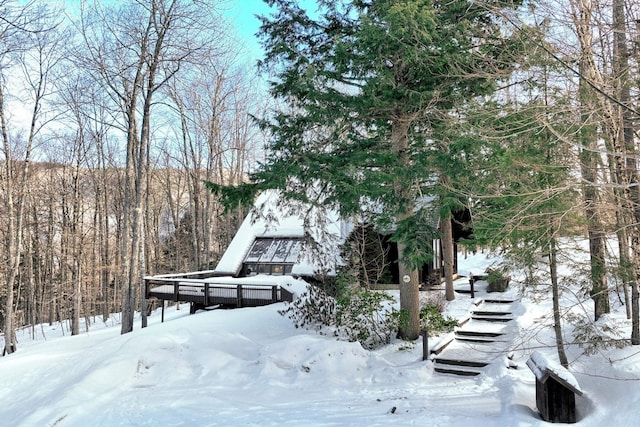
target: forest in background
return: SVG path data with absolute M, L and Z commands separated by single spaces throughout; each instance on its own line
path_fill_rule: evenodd
M 42 1 L 22 2 L 0 1 L 0 121 L 3 140 L 0 179 L 0 237 L 3 241 L 0 295 L 0 328 L 3 332 L 30 325 L 72 319 L 71 333 L 78 334 L 78 318 L 124 311 L 123 329 L 131 328 L 133 311 L 142 309 L 140 282 L 144 275 L 212 268 L 221 255 L 244 217 L 242 208 L 225 214 L 216 199 L 201 183 L 205 180 L 227 185 L 242 181 L 261 154 L 263 136 L 250 117 L 265 108 L 253 65 L 245 62 L 235 31 L 223 14 L 226 2 L 143 1 L 70 3 Z M 17 344 L 7 339 L 7 351 L 15 350 Z
M 148 312 L 140 288 L 144 275 L 210 267 L 221 254 L 243 216 L 241 202 L 235 212 L 202 186 L 203 181 L 238 191 L 249 178 L 253 190 L 272 187 L 288 190 L 288 195 L 370 220 L 373 212 L 361 212 L 363 198 L 386 207 L 375 226 L 396 225 L 403 272 L 417 278 L 413 265 L 425 255 L 420 246 L 421 217 L 411 208 L 419 194 L 438 197 L 442 220 L 461 207 L 471 210 L 476 245 L 503 249 L 512 261 L 531 268 L 530 286 L 550 283 L 555 303 L 564 287 L 557 280 L 557 257 L 572 255 L 559 252 L 555 239 L 571 233 L 584 233 L 590 240 L 589 282 L 582 285 L 593 305 L 590 323 L 608 312 L 612 295 L 619 293 L 633 324 L 631 342 L 640 345 L 638 286 L 640 273 L 640 189 L 638 185 L 637 110 L 640 11 L 634 2 L 580 0 L 523 2 L 394 0 L 318 2 L 318 9 L 309 14 L 291 0 L 269 0 L 277 12 L 263 20 L 261 32 L 265 54 L 261 69 L 270 80 L 268 96 L 253 64 L 244 63 L 232 30 L 222 16 L 225 1 L 137 0 L 122 2 L 79 1 L 69 10 L 54 2 L 0 0 L 0 126 L 2 145 L 0 200 L 0 237 L 4 243 L 0 313 L 7 354 L 17 349 L 13 331 L 18 327 L 69 318 L 76 335 L 81 316 L 122 312 L 122 334 L 132 330 L 134 311 Z M 401 288 L 401 307 L 412 313 L 417 307 L 417 284 L 407 293 Z M 562 308 L 553 307 L 562 364 Z M 545 277 L 534 276 L 541 256 L 548 270 Z M 416 323 L 403 336 L 417 336 Z M 310 198 L 308 188 L 324 188 Z

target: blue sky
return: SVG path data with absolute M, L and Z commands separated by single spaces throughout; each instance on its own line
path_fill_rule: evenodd
M 236 27 L 238 36 L 244 44 L 246 42 L 247 53 L 252 57 L 251 62 L 255 63 L 262 55 L 262 51 L 256 34 L 260 26 L 260 22 L 255 15 L 268 15 L 271 10 L 263 0 L 231 0 L 228 6 L 229 10 L 224 14 L 234 22 L 234 26 Z M 312 13 L 316 10 L 316 5 L 315 0 L 299 0 L 299 4 Z
M 233 21 L 239 37 L 243 43 L 246 43 L 247 53 L 254 58 L 250 61 L 255 63 L 261 57 L 262 53 L 258 39 L 255 35 L 259 28 L 260 23 L 255 14 L 266 15 L 269 13 L 270 9 L 263 0 L 231 0 L 230 8 L 226 15 Z

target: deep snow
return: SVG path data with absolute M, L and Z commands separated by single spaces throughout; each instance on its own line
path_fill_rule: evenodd
M 422 341 L 411 343 L 398 341 L 375 351 L 364 350 L 359 344 L 346 342 L 293 327 L 290 321 L 276 313 L 284 304 L 255 308 L 204 311 L 190 316 L 187 305 L 167 310 L 163 324 L 158 311 L 149 318 L 149 327 L 141 330 L 137 321 L 134 332 L 122 336 L 116 315 L 106 323 L 95 319 L 88 332 L 71 338 L 66 323 L 19 331 L 19 351 L 0 360 L 0 426 L 251 426 L 477 426 L 545 426 L 535 411 L 535 378 L 525 363 L 534 349 L 557 361 L 549 324 L 550 298 L 536 299 L 529 294 L 523 296 L 517 312 L 517 333 L 511 345 L 517 369 L 507 369 L 506 357 L 500 357 L 478 377 L 468 378 L 434 373 L 431 361 L 422 361 Z M 579 426 L 640 426 L 640 349 L 629 346 L 584 356 L 579 346 L 568 346 L 571 369 L 585 395 L 577 398 Z M 480 273 L 492 260 L 481 254 L 460 259 L 460 272 Z M 449 315 L 465 317 L 473 301 L 468 295 L 461 294 L 446 308 Z M 622 327 L 624 336 L 628 336 L 630 323 L 617 311 L 606 320 Z M 487 295 L 481 289 L 476 297 Z M 439 339 L 431 337 L 431 346 Z M 456 283 L 466 284 L 466 277 Z

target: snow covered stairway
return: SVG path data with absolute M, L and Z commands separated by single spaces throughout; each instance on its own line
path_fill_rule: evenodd
M 471 319 L 476 320 L 480 320 L 494 322 L 507 322 L 514 319 L 511 307 L 514 300 L 500 299 L 485 299 L 477 308 L 472 311 L 471 315 Z
M 444 357 L 439 357 L 434 360 L 434 371 L 440 373 L 452 374 L 464 376 L 475 376 L 480 374 L 482 370 L 489 362 L 474 361 L 443 358 Z M 455 343 L 451 344 L 455 346 Z
M 505 324 L 501 323 L 482 321 L 475 321 L 473 322 L 469 322 L 455 330 L 455 338 L 460 341 L 483 342 L 492 342 L 505 340 L 505 335 L 508 329 Z
M 515 300 L 499 299 L 487 299 L 480 302 L 472 311 L 470 316 L 461 326 L 457 327 L 451 337 L 444 346 L 433 350 L 436 354 L 433 360 L 435 372 L 467 376 L 475 376 L 480 374 L 483 368 L 508 352 L 512 336 L 512 326 L 509 322 L 514 319 L 512 308 Z

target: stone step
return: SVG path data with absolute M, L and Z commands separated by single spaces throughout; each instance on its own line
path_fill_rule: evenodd
M 482 368 L 489 364 L 486 362 L 474 360 L 449 359 L 441 357 L 437 357 L 434 362 L 435 364 L 452 366 Z
M 471 319 L 483 320 L 507 319 L 504 321 L 513 320 L 513 313 L 508 311 L 503 311 L 489 310 L 480 308 L 472 311 L 471 314 Z
M 507 323 L 514 319 L 512 304 L 514 300 L 503 298 L 491 298 L 478 301 L 467 319 L 459 324 L 438 351 L 437 356 L 432 359 L 434 364 L 434 372 L 463 376 L 475 376 L 483 373 L 483 368 L 497 360 L 500 354 L 505 354 L 511 341 L 513 330 L 513 325 Z
M 487 343 L 508 342 L 508 340 L 501 339 L 494 337 L 472 336 L 456 336 L 456 340 L 464 342 L 477 343 Z
M 511 311 L 512 304 L 498 301 L 492 302 L 486 300 L 482 300 L 480 304 L 478 304 L 478 309 L 491 312 L 507 312 Z
M 515 299 L 511 299 L 495 298 L 496 299 L 489 298 L 485 298 L 482 300 L 486 303 L 495 304 L 510 304 L 515 302 L 516 301 Z
M 482 373 L 482 371 L 475 368 L 463 367 L 451 367 L 447 366 L 447 367 L 434 366 L 434 371 L 439 373 L 446 374 L 451 374 L 461 376 L 476 376 Z
M 507 322 L 513 320 L 513 317 L 504 315 L 500 316 L 490 315 L 478 315 L 474 313 L 473 315 L 472 313 L 471 319 L 476 320 L 494 322 Z
M 472 314 L 490 316 L 501 316 L 512 315 L 512 312 L 506 311 L 485 310 L 481 309 L 477 309 L 472 311 Z
M 457 336 L 464 336 L 487 337 L 498 337 L 503 335 L 505 334 L 501 332 L 497 332 L 480 330 L 458 329 L 456 332 Z

